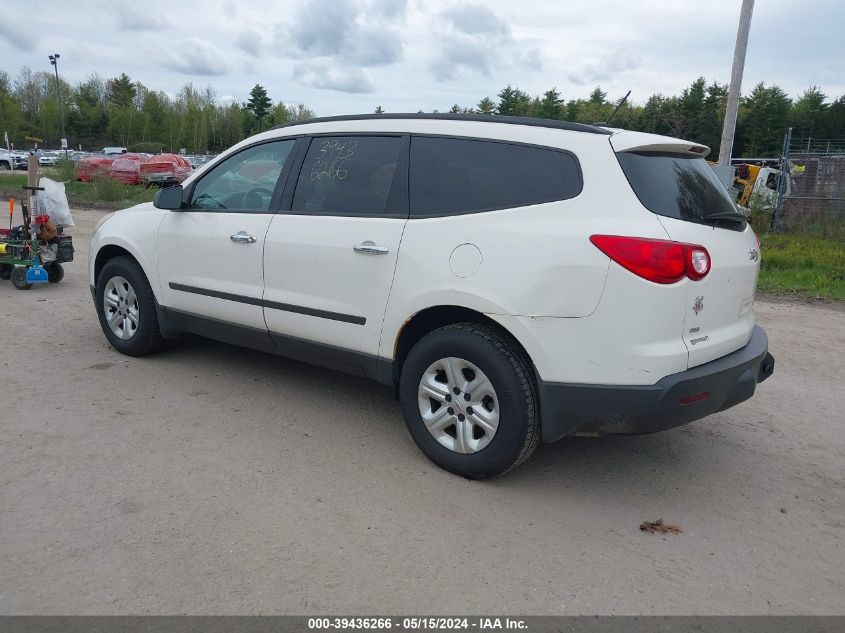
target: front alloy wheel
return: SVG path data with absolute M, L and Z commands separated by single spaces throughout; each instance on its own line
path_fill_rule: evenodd
M 139 324 L 140 307 L 135 291 L 130 283 L 124 277 L 116 276 L 109 279 L 105 287 L 103 295 L 103 307 L 107 323 L 113 334 L 122 340 L 128 341 L 136 334 Z
M 106 262 L 98 276 L 95 294 L 95 303 L 101 327 L 111 346 L 119 352 L 133 356 L 142 356 L 156 352 L 162 347 L 163 341 L 158 325 L 156 301 L 148 280 L 139 264 L 129 257 L 119 256 Z

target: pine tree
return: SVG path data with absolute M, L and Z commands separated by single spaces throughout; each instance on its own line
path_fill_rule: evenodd
M 271 107 L 271 101 L 265 88 L 258 84 L 256 84 L 250 93 L 246 106 L 252 113 L 259 124 L 269 112 Z
M 477 110 L 479 114 L 485 114 L 490 115 L 494 114 L 496 107 L 495 103 L 488 97 L 484 97 L 477 105 Z
M 563 111 L 563 101 L 560 94 L 555 87 L 545 92 L 543 98 L 540 102 L 539 109 L 539 116 L 548 119 L 560 119 Z

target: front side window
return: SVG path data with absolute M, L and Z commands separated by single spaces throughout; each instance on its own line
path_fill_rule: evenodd
M 317 137 L 312 139 L 299 176 L 292 204 L 292 211 L 300 213 L 358 215 L 384 215 L 400 152 L 401 137 L 338 136 L 334 137 Z
M 231 156 L 212 169 L 195 186 L 189 207 L 193 208 L 215 210 L 231 210 L 268 211 L 277 182 L 295 144 L 295 138 L 256 145 Z
M 579 163 L 571 153 L 551 149 L 484 140 L 430 137 L 413 137 L 411 142 L 410 165 L 410 208 L 412 214 L 421 215 L 459 214 L 531 205 L 572 198 L 582 191 L 582 179 Z

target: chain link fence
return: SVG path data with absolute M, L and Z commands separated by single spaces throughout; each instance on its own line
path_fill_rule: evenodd
M 810 227 L 824 228 L 842 223 L 845 219 L 845 140 L 825 139 L 792 139 L 791 128 L 786 135 L 781 163 L 784 175 L 778 184 L 778 199 L 772 224 L 775 230 L 787 231 Z

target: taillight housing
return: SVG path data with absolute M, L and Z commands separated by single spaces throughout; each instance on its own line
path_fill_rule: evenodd
M 711 265 L 710 255 L 705 247 L 699 245 L 656 239 L 607 235 L 591 235 L 590 240 L 596 247 L 621 266 L 641 277 L 658 284 L 674 284 L 686 278 L 696 281 L 705 278 L 710 271 Z

